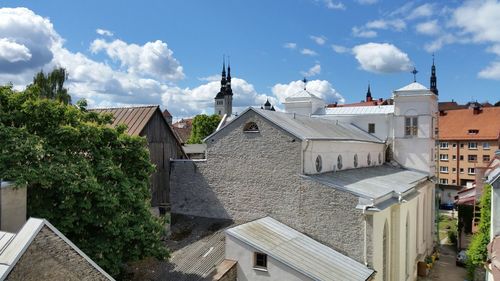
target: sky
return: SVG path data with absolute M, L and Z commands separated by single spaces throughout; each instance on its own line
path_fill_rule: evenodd
M 500 97 L 500 1 L 405 1 L 367 0 L 205 1 L 200 0 L 166 1 L 94 1 L 66 1 L 62 0 L 30 1 L 1 0 L 0 5 L 0 84 L 12 83 L 16 89 L 22 90 L 39 70 L 48 72 L 56 67 L 65 67 L 69 74 L 67 85 L 74 102 L 85 97 L 91 107 L 122 106 L 136 104 L 158 104 L 168 109 L 175 118 L 189 117 L 201 113 L 213 113 L 213 99 L 219 90 L 223 55 L 231 63 L 234 112 L 240 112 L 248 106 L 260 106 L 268 99 L 280 110 L 285 97 L 303 88 L 302 78 L 308 77 L 307 89 L 331 103 L 356 102 L 364 99 L 369 82 L 374 98 L 389 98 L 394 90 L 413 82 L 412 67 L 418 70 L 417 81 L 428 88 L 433 55 L 435 59 L 440 102 L 453 100 L 462 103 L 474 100 L 496 102 Z

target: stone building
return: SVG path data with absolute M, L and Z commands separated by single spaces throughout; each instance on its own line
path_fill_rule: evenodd
M 229 63 L 227 69 L 227 78 L 226 73 L 225 62 L 223 62 L 222 74 L 221 81 L 221 87 L 215 98 L 214 97 L 215 102 L 214 107 L 214 114 L 217 114 L 221 116 L 225 116 L 230 117 L 232 114 L 232 106 L 233 94 L 231 86 L 231 69 Z

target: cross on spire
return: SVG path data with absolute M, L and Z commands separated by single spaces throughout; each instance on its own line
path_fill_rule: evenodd
M 304 90 L 306 90 L 306 85 L 308 81 L 305 77 L 304 77 L 302 81 L 303 81 L 304 85 Z
M 413 74 L 414 78 L 414 82 L 416 82 L 416 75 L 418 72 L 414 66 L 413 71 L 409 72 Z

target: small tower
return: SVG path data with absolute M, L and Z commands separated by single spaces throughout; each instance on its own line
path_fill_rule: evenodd
M 215 98 L 214 113 L 221 116 L 226 115 L 230 116 L 232 113 L 232 97 L 233 95 L 231 85 L 231 81 L 230 66 L 228 63 L 228 74 L 226 79 L 225 59 L 223 57 L 223 62 L 221 82 L 221 87 Z
M 368 102 L 371 102 L 373 100 L 372 97 L 370 88 L 370 84 L 368 84 L 368 89 L 366 95 L 366 100 L 364 101 Z
M 266 104 L 265 102 L 264 107 L 264 109 L 267 110 L 271 110 L 271 104 L 267 98 Z
M 437 82 L 436 72 L 436 68 L 434 62 L 434 53 L 433 56 L 433 63 L 431 69 L 430 86 L 430 91 L 434 93 L 436 95 L 438 95 Z

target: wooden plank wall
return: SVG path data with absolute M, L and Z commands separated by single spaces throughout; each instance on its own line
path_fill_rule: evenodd
M 157 110 L 141 133 L 141 136 L 145 136 L 147 138 L 151 161 L 156 166 L 156 170 L 152 175 L 150 180 L 151 184 L 152 201 L 151 203 L 153 207 L 169 207 L 170 205 L 169 195 L 170 187 L 170 159 L 177 159 L 182 158 L 182 153 L 178 144 L 174 136 L 161 115 L 160 110 Z

